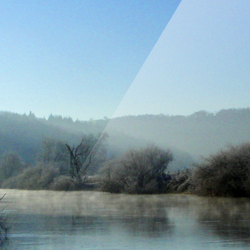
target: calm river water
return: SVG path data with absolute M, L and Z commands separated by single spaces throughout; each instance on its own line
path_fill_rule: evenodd
M 34 250 L 65 249 L 146 249 L 176 249 L 250 249 L 250 199 L 205 198 L 188 195 L 154 195 L 146 196 L 118 195 L 95 192 L 68 192 L 32 191 L 0 190 L 0 195 L 6 193 L 5 197 L 0 204 L 0 207 L 5 208 L 3 213 L 8 215 L 8 223 L 11 228 L 8 235 L 8 239 L 0 249 L 30 249 Z

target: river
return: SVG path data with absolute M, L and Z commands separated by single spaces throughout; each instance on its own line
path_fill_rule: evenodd
M 7 193 L 0 205 L 3 210 L 2 215 L 8 217 L 7 221 L 10 228 L 8 235 L 8 239 L 4 241 L 0 249 L 30 249 L 34 250 L 51 249 L 55 250 L 78 249 L 142 249 L 146 250 L 167 249 L 250 249 L 250 199 L 242 198 L 214 198 L 175 194 L 168 195 L 138 195 L 110 194 L 90 191 L 82 192 L 27 191 L 11 190 L 1 190 L 0 195 Z

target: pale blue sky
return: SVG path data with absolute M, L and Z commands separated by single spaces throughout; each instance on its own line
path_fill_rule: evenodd
M 0 30 L 1 34 L 0 45 L 0 109 L 24 114 L 32 111 L 39 117 L 46 117 L 50 114 L 68 116 L 85 120 L 93 118 L 111 117 L 116 109 L 114 116 L 146 114 L 178 114 L 187 115 L 199 110 L 216 111 L 225 108 L 250 107 L 249 97 L 250 89 L 249 79 L 250 53 L 250 0 L 181 0 L 166 0 L 108 1 L 104 0 L 38 1 L 17 1 L 11 0 L 1 2 Z
M 176 9 L 181 0 L 169 0 L 165 1 L 159 0 L 130 0 L 108 1 L 104 0 L 38 1 L 11 0 L 1 2 L 0 29 L 1 34 L 0 45 L 0 110 L 5 110 L 23 114 L 32 111 L 39 117 L 47 117 L 51 114 L 83 119 L 110 117 L 117 107 Z

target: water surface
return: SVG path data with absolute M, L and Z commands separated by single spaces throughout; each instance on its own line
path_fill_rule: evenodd
M 33 191 L 1 190 L 0 194 L 7 194 L 1 204 L 2 208 L 6 206 L 4 213 L 8 215 L 8 223 L 11 227 L 7 240 L 1 249 L 58 249 L 62 250 L 67 249 L 155 249 L 250 249 L 250 199 L 206 198 L 187 195 L 138 195 L 140 196 L 110 194 L 97 192 L 69 192 Z

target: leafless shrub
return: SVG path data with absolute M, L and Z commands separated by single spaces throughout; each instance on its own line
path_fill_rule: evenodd
M 100 173 L 102 177 L 99 186 L 101 190 L 111 192 L 120 193 L 118 192 L 131 193 L 154 193 L 161 192 L 164 180 L 164 175 L 168 165 L 173 159 L 172 152 L 163 150 L 155 146 L 151 146 L 146 148 L 138 150 L 131 150 L 124 154 L 121 158 L 117 159 L 107 162 L 105 166 L 101 169 Z
M 228 196 L 238 197 L 241 196 L 250 196 L 250 176 L 249 178 L 250 170 L 250 143 L 245 143 L 240 145 L 234 146 L 229 146 L 227 150 L 221 151 L 215 154 L 203 159 L 203 162 L 195 165 L 196 169 L 194 172 L 192 179 L 192 183 L 195 187 L 194 192 L 201 195 Z
M 186 169 L 183 170 L 179 171 L 178 172 L 171 175 L 168 175 L 168 181 L 166 181 L 166 187 L 165 185 L 166 192 L 169 192 L 180 193 L 188 191 L 191 185 L 191 179 L 190 181 L 192 170 Z
M 70 176 L 61 176 L 63 175 L 56 177 L 50 185 L 50 189 L 52 190 L 61 191 L 66 191 L 73 190 L 74 188 L 74 183 L 73 185 L 72 180 Z
M 34 190 L 49 189 L 50 185 L 53 181 L 55 177 L 59 176 L 59 171 L 58 169 L 53 167 L 54 166 L 46 167 L 40 165 L 35 167 L 30 167 L 26 169 L 20 174 L 14 177 L 12 177 L 6 180 L 1 186 L 3 188 L 14 188 L 19 189 Z
M 106 162 L 99 172 L 100 174 L 99 186 L 98 187 L 101 191 L 115 193 L 121 193 L 125 184 L 125 180 L 123 170 L 124 169 L 120 168 L 122 166 L 122 162 L 118 159 L 114 160 L 111 160 Z

